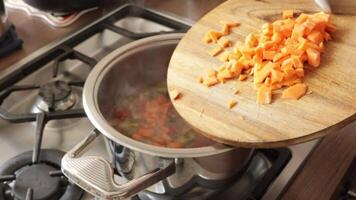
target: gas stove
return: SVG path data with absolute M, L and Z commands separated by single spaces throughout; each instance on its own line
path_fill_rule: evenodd
M 137 39 L 164 33 L 184 32 L 188 30 L 192 22 L 133 5 L 126 5 L 117 9 L 100 19 L 68 37 L 52 43 L 19 62 L 0 75 L 0 131 L 0 161 L 0 199 L 62 199 L 94 199 L 90 195 L 71 183 L 60 171 L 60 161 L 64 154 L 82 140 L 94 127 L 86 117 L 82 107 L 81 94 L 85 80 L 90 71 L 97 62 L 110 52 Z M 212 187 L 211 191 L 200 196 L 199 199 L 277 199 L 300 168 L 318 142 L 314 141 L 281 149 L 261 149 L 256 151 L 246 169 L 223 187 L 217 188 Z M 100 138 L 87 154 L 94 155 L 100 155 L 109 160 L 115 160 L 115 150 L 105 138 Z M 145 200 L 158 199 L 172 199 L 168 192 L 161 191 L 155 193 L 151 190 L 142 192 L 132 198 Z

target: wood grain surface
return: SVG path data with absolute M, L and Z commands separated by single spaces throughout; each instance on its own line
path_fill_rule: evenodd
M 356 129 L 356 122 L 351 124 L 336 132 L 325 137 L 320 143 L 308 160 L 304 168 L 302 168 L 300 172 L 282 196 L 280 200 L 330 200 L 335 192 L 338 188 L 341 181 L 351 164 L 356 155 L 356 141 L 355 137 Z
M 249 0 L 242 1 L 236 0 L 231 0 L 222 4 L 207 14 L 195 24 L 178 45 L 172 57 L 168 72 L 168 85 L 169 91 L 176 89 L 182 93 L 182 98 L 173 102 L 174 106 L 183 118 L 203 134 L 220 142 L 236 146 L 251 147 L 270 147 L 285 146 L 310 140 L 323 136 L 348 124 L 356 119 L 356 62 L 353 58 L 356 53 L 356 17 L 349 14 L 336 14 L 332 16 L 333 22 L 339 28 L 333 35 L 333 40 L 326 45 L 326 51 L 322 56 L 321 67 L 313 71 L 307 71 L 305 81 L 313 93 L 305 96 L 298 101 L 280 99 L 277 93 L 271 105 L 258 105 L 255 101 L 257 92 L 253 89 L 252 78 L 244 82 L 232 81 L 209 88 L 197 83 L 196 78 L 206 73 L 207 69 L 214 67 L 217 68 L 223 63 L 215 58 L 209 56 L 207 52 L 215 46 L 202 43 L 201 39 L 208 30 L 221 30 L 222 25 L 219 21 L 238 21 L 242 24 L 227 37 L 233 41 L 242 41 L 248 33 L 255 32 L 265 23 L 281 18 L 281 12 L 286 9 L 293 9 L 297 12 L 314 13 L 320 11 L 313 1 L 307 0 L 294 1 L 290 0 L 275 1 L 271 0 L 261 0 L 257 1 Z M 238 105 L 230 110 L 226 104 L 231 100 L 238 100 Z M 233 91 L 237 88 L 241 89 L 239 95 L 234 95 Z

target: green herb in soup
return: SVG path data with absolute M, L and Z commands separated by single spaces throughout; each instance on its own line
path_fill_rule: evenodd
M 129 97 L 117 103 L 116 109 L 111 114 L 111 122 L 112 126 L 122 133 L 136 140 L 146 143 L 159 146 L 175 148 L 187 148 L 208 146 L 214 143 L 214 142 L 195 132 L 192 129 L 178 114 L 173 107 L 170 101 L 165 85 L 156 87 L 145 90 L 146 91 L 133 96 Z

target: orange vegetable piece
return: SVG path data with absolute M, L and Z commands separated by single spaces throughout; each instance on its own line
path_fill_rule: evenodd
M 257 103 L 260 104 L 270 104 L 272 100 L 272 92 L 271 88 L 268 87 L 264 85 L 262 85 L 258 88 L 257 93 Z
M 203 83 L 204 80 L 203 77 L 202 78 L 201 76 L 197 78 L 197 82 L 199 83 Z
M 173 100 L 176 100 L 180 98 L 181 96 L 181 92 L 179 92 L 179 91 L 174 89 L 174 90 L 171 91 L 171 96 Z
M 228 106 L 230 110 L 231 109 L 237 105 L 237 101 L 233 100 L 231 100 L 228 102 Z
M 266 60 L 273 60 L 273 59 L 276 54 L 276 52 L 274 51 L 264 51 L 263 54 L 263 59 Z
M 217 42 L 219 38 L 223 36 L 223 33 L 215 31 L 212 31 L 208 32 L 208 34 L 212 41 L 215 43 Z
M 294 13 L 293 10 L 284 10 L 282 15 L 283 19 L 292 18 L 293 18 Z
M 226 39 L 225 37 L 221 37 L 217 42 L 220 47 L 225 48 L 230 46 L 231 44 L 230 40 Z
M 203 82 L 204 84 L 205 85 L 209 87 L 210 87 L 217 84 L 219 82 L 217 78 L 215 77 L 209 77 L 203 80 L 205 81 Z
M 224 35 L 228 35 L 230 32 L 230 27 L 226 24 L 224 24 L 222 32 Z
M 226 51 L 219 57 L 219 61 L 220 60 L 223 62 L 225 62 L 229 60 L 229 52 Z
M 300 98 L 305 95 L 305 94 L 307 90 L 307 86 L 305 84 L 301 83 L 297 84 L 296 84 L 292 86 L 291 86 L 283 91 L 282 96 L 283 99 L 294 99 L 296 100 Z
M 298 99 L 305 94 L 306 89 L 306 85 L 302 83 L 302 79 L 305 75 L 305 62 L 314 67 L 320 66 L 320 58 L 321 54 L 325 49 L 324 41 L 328 41 L 332 39 L 330 34 L 337 29 L 331 22 L 330 15 L 322 12 L 314 14 L 306 14 L 302 13 L 294 19 L 294 10 L 285 10 L 283 13 L 283 19 L 277 20 L 271 23 L 267 23 L 263 24 L 259 33 L 251 33 L 246 36 L 243 43 L 237 41 L 234 48 L 233 52 L 226 51 L 218 58 L 225 63 L 220 67 L 218 72 L 211 72 L 211 78 L 208 73 L 208 78 L 198 79 L 198 82 L 203 82 L 205 85 L 210 86 L 220 83 L 224 83 L 230 79 L 238 79 L 242 81 L 248 78 L 248 76 L 253 76 L 254 87 L 257 91 L 257 103 L 262 104 L 269 104 L 272 100 L 272 91 L 286 86 L 288 87 L 283 93 L 283 98 Z M 203 40 L 207 42 L 210 40 L 218 44 L 221 49 L 215 49 L 209 53 L 214 57 L 222 52 L 224 48 L 229 47 L 232 43 L 222 35 L 228 35 L 232 26 L 238 25 L 238 23 L 231 25 L 225 23 L 222 32 L 210 31 L 205 35 Z
M 235 62 L 232 66 L 231 71 L 232 72 L 237 76 L 239 76 L 241 73 L 243 69 L 243 65 L 239 62 Z
M 309 15 L 305 14 L 306 13 L 302 13 L 296 18 L 295 22 L 296 20 L 296 23 L 300 24 L 304 22 L 308 19 Z
M 258 70 L 254 72 L 254 81 L 257 83 L 262 83 L 267 77 L 268 76 L 269 76 L 272 70 L 273 69 L 274 69 L 275 64 L 271 62 L 269 62 L 260 70 Z
M 283 72 L 273 69 L 272 71 L 271 69 L 271 82 L 272 84 L 281 82 L 283 79 Z
M 212 69 L 208 69 L 207 71 L 207 75 L 210 77 L 216 77 L 217 73 L 218 72 Z
M 214 57 L 215 56 L 221 53 L 223 50 L 219 45 L 218 47 L 217 47 L 213 49 L 209 52 L 209 55 Z
M 239 81 L 243 81 L 247 79 L 248 77 L 248 75 L 244 74 L 240 74 L 239 79 Z
M 210 38 L 209 33 L 206 33 L 202 39 L 203 42 L 208 44 L 209 43 L 213 42 L 212 41 L 211 36 Z
M 313 48 L 308 48 L 306 51 L 307 55 L 308 63 L 309 64 L 314 67 L 319 67 L 320 63 L 320 52 Z
M 317 44 L 321 43 L 324 39 L 322 34 L 318 31 L 312 31 L 309 35 L 308 33 L 307 39 L 312 42 L 316 44 Z
M 293 65 L 295 68 L 303 68 L 304 65 L 303 64 L 300 58 L 296 56 L 293 56 L 291 57 Z
M 173 148 L 182 148 L 183 146 L 184 145 L 178 142 L 170 142 L 172 143 L 168 143 L 167 146 Z
M 230 79 L 234 77 L 233 73 L 229 70 L 227 69 L 223 70 L 225 71 L 220 71 L 218 74 L 218 78 L 221 79 Z

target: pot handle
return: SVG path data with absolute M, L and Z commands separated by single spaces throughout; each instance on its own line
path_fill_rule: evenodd
M 62 160 L 62 172 L 74 183 L 93 195 L 105 199 L 125 199 L 133 195 L 167 177 L 175 173 L 175 165 L 174 161 L 164 168 L 158 168 L 140 177 L 130 181 L 122 185 L 117 184 L 114 179 L 114 175 L 113 170 L 109 162 L 103 158 L 98 156 L 91 156 L 79 157 L 84 153 L 87 148 L 100 134 L 97 130 L 93 130 L 87 137 L 72 149 L 66 153 Z

